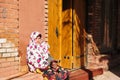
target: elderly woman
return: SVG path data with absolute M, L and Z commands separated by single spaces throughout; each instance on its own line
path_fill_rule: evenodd
M 50 60 L 49 57 L 50 59 L 49 54 L 50 54 L 48 48 L 49 50 L 49 46 L 46 42 L 42 41 L 42 34 L 41 36 L 40 32 L 32 32 L 31 36 L 30 37 L 30 41 L 28 46 L 27 47 L 27 61 L 29 69 L 31 72 L 36 72 L 37 69 L 43 70 L 46 69 L 49 64 L 49 61 L 47 60 Z

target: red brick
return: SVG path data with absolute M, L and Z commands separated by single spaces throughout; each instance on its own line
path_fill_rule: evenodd
M 18 0 L 0 0 L 1 3 L 5 3 L 14 4 L 18 4 Z
M 0 7 L 11 9 L 19 9 L 18 5 L 16 4 L 17 5 L 3 3 L 0 3 Z
M 19 66 L 20 65 L 20 61 L 19 60 L 15 61 L 14 57 L 9 57 L 11 58 L 4 58 L 6 59 L 2 62 L 1 60 L 0 64 L 0 68 L 7 67 L 5 68 L 9 67 L 14 66 Z
M 4 67 L 0 68 L 0 73 L 3 72 L 5 72 L 15 70 L 19 70 L 19 66 L 10 66 L 8 67 Z
M 4 29 L 0 29 L 0 33 L 3 33 L 7 31 Z
M 0 52 L 0 57 L 2 57 L 2 54 Z
M 7 58 L 8 63 L 10 61 L 14 61 L 16 59 L 14 57 L 11 57 Z
M 6 58 L 0 58 L 0 63 L 3 62 L 7 61 Z
M 13 18 L 17 19 L 18 17 L 18 13 L 17 15 L 18 11 L 17 13 L 11 12 L 6 12 L 8 13 L 4 13 L 4 16 L 2 12 L 0 15 L 0 18 L 5 18 L 3 17 L 8 18 L 15 19 Z
M 0 37 L 11 38 L 18 38 L 20 36 L 18 34 L 10 33 L 3 33 L 5 34 L 1 34 Z
M 10 40 L 11 38 L 18 38 L 19 36 L 18 33 L 11 33 L 9 32 L 8 34 L 6 31 L 5 33 L 1 33 L 0 37 L 3 37 L 6 38 Z M 10 38 L 10 39 L 9 38 Z M 15 41 L 16 41 L 16 40 Z M 17 40 L 18 41 L 18 40 Z
M 1 63 L 1 67 L 9 67 L 10 66 L 10 62 L 3 62 L 5 63 Z
M 17 66 L 21 63 L 18 61 L 14 61 L 16 62 L 10 62 L 10 65 L 13 66 Z
M 11 33 L 18 33 L 19 32 L 18 29 L 13 28 L 10 28 L 6 29 L 6 32 Z
M 4 23 L 0 23 L 0 28 L 4 28 Z
M 5 27 L 12 28 L 18 28 L 19 25 L 18 22 L 7 22 L 3 25 L 5 25 Z M 1 23 L 1 25 L 2 25 L 2 24 Z
M 0 72 L 0 79 L 4 77 L 7 77 L 11 75 L 16 74 L 20 71 L 18 70 L 10 70 L 8 71 Z M 5 78 L 5 80 L 6 80 L 6 79 Z
M 16 38 L 14 37 L 18 38 L 19 36 L 19 34 L 12 33 L 8 33 L 10 34 L 6 34 L 10 37 Z
M 5 22 L 13 23 L 11 22 L 17 23 L 19 21 L 16 19 L 9 19 L 7 18 L 3 19 L 5 18 L 0 18 L 0 22 L 2 22 L 7 23 Z
M 43 80 L 43 78 L 41 74 L 31 73 L 30 72 L 24 75 L 14 79 L 15 80 Z
M 3 11 L 4 13 L 4 15 L 8 18 L 18 18 L 19 11 L 14 9 L 12 9 L 0 8 L 0 12 L 1 16 L 0 17 L 4 16 L 3 15 Z

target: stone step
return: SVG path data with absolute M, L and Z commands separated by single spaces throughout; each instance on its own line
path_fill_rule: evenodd
M 89 80 L 88 76 L 88 72 L 87 74 L 84 70 L 80 69 L 78 70 L 72 71 L 70 74 L 70 80 L 79 80 L 80 79 Z
M 1 80 L 1 78 L 7 77 L 18 73 L 20 72 L 17 70 L 12 70 L 14 71 L 11 70 L 9 71 L 1 72 L 0 74 L 0 80 Z
M 43 78 L 41 74 L 39 74 L 28 72 L 18 72 L 10 75 L 8 75 L 1 77 L 0 76 L 0 80 L 43 80 Z
M 100 67 L 99 69 L 79 69 L 70 71 L 70 76 L 69 80 L 78 80 L 82 79 L 85 80 L 89 80 L 93 78 L 95 76 L 100 75 L 104 72 L 103 71 Z M 33 73 L 29 72 L 28 73 L 24 72 L 19 72 L 15 74 L 13 74 L 13 75 L 2 78 L 0 78 L 0 80 L 44 80 L 42 74 Z
M 7 73 L 5 76 L 1 76 L 0 79 L 1 80 L 11 80 L 13 78 L 21 76 L 26 74 L 28 72 L 17 72 L 19 71 L 16 72 L 8 75 Z M 9 71 L 8 70 L 8 72 L 9 72 Z M 4 74 L 4 73 L 3 72 L 3 74 Z
M 22 76 L 12 79 L 10 80 L 43 80 L 42 74 L 32 73 L 30 72 Z
M 103 69 L 101 68 L 97 69 L 79 69 L 71 72 L 70 75 L 70 80 L 89 80 L 93 78 L 95 76 L 103 74 Z

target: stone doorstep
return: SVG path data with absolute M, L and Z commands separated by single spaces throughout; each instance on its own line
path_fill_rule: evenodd
M 98 75 L 104 74 L 103 73 L 103 72 L 102 68 L 98 68 L 100 69 L 82 69 L 74 70 L 70 72 L 70 80 L 80 80 L 78 79 L 83 80 L 88 80 Z M 20 72 L 18 73 L 4 78 L 0 78 L 0 80 L 43 80 L 43 78 L 41 74 L 39 74 L 28 72 Z
M 71 72 L 70 75 L 70 80 L 89 80 L 98 75 L 104 74 L 103 73 L 103 69 L 101 68 L 97 69 L 79 69 Z
M 27 72 L 18 72 L 17 74 L 13 74 L 6 77 L 0 77 L 0 80 L 11 80 L 13 78 L 21 76 L 27 74 Z
M 40 74 L 28 72 L 27 74 L 20 76 L 9 80 L 43 80 L 43 78 L 42 74 Z
M 99 69 L 89 69 L 92 73 L 93 77 L 99 75 L 103 74 L 103 69 L 101 68 L 97 68 Z
M 70 74 L 70 80 L 80 80 L 84 79 L 85 80 L 89 80 L 88 77 L 88 75 L 84 70 L 80 69 L 78 70 L 72 71 Z

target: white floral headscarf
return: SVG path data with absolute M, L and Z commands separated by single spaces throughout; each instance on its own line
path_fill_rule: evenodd
M 40 44 L 39 45 L 35 43 L 35 40 L 40 33 L 41 32 L 39 32 L 35 31 L 37 32 L 32 32 L 31 37 L 30 35 L 30 40 L 29 44 L 27 48 L 27 57 L 28 65 L 30 69 L 30 71 L 34 71 L 38 68 L 42 69 L 47 67 L 48 65 L 48 60 L 47 62 L 49 51 L 48 52 L 49 45 L 45 42 L 43 42 Z
M 40 34 L 42 33 L 35 31 L 37 32 L 32 32 L 30 38 L 30 43 L 35 41 L 35 40 L 39 34 Z

